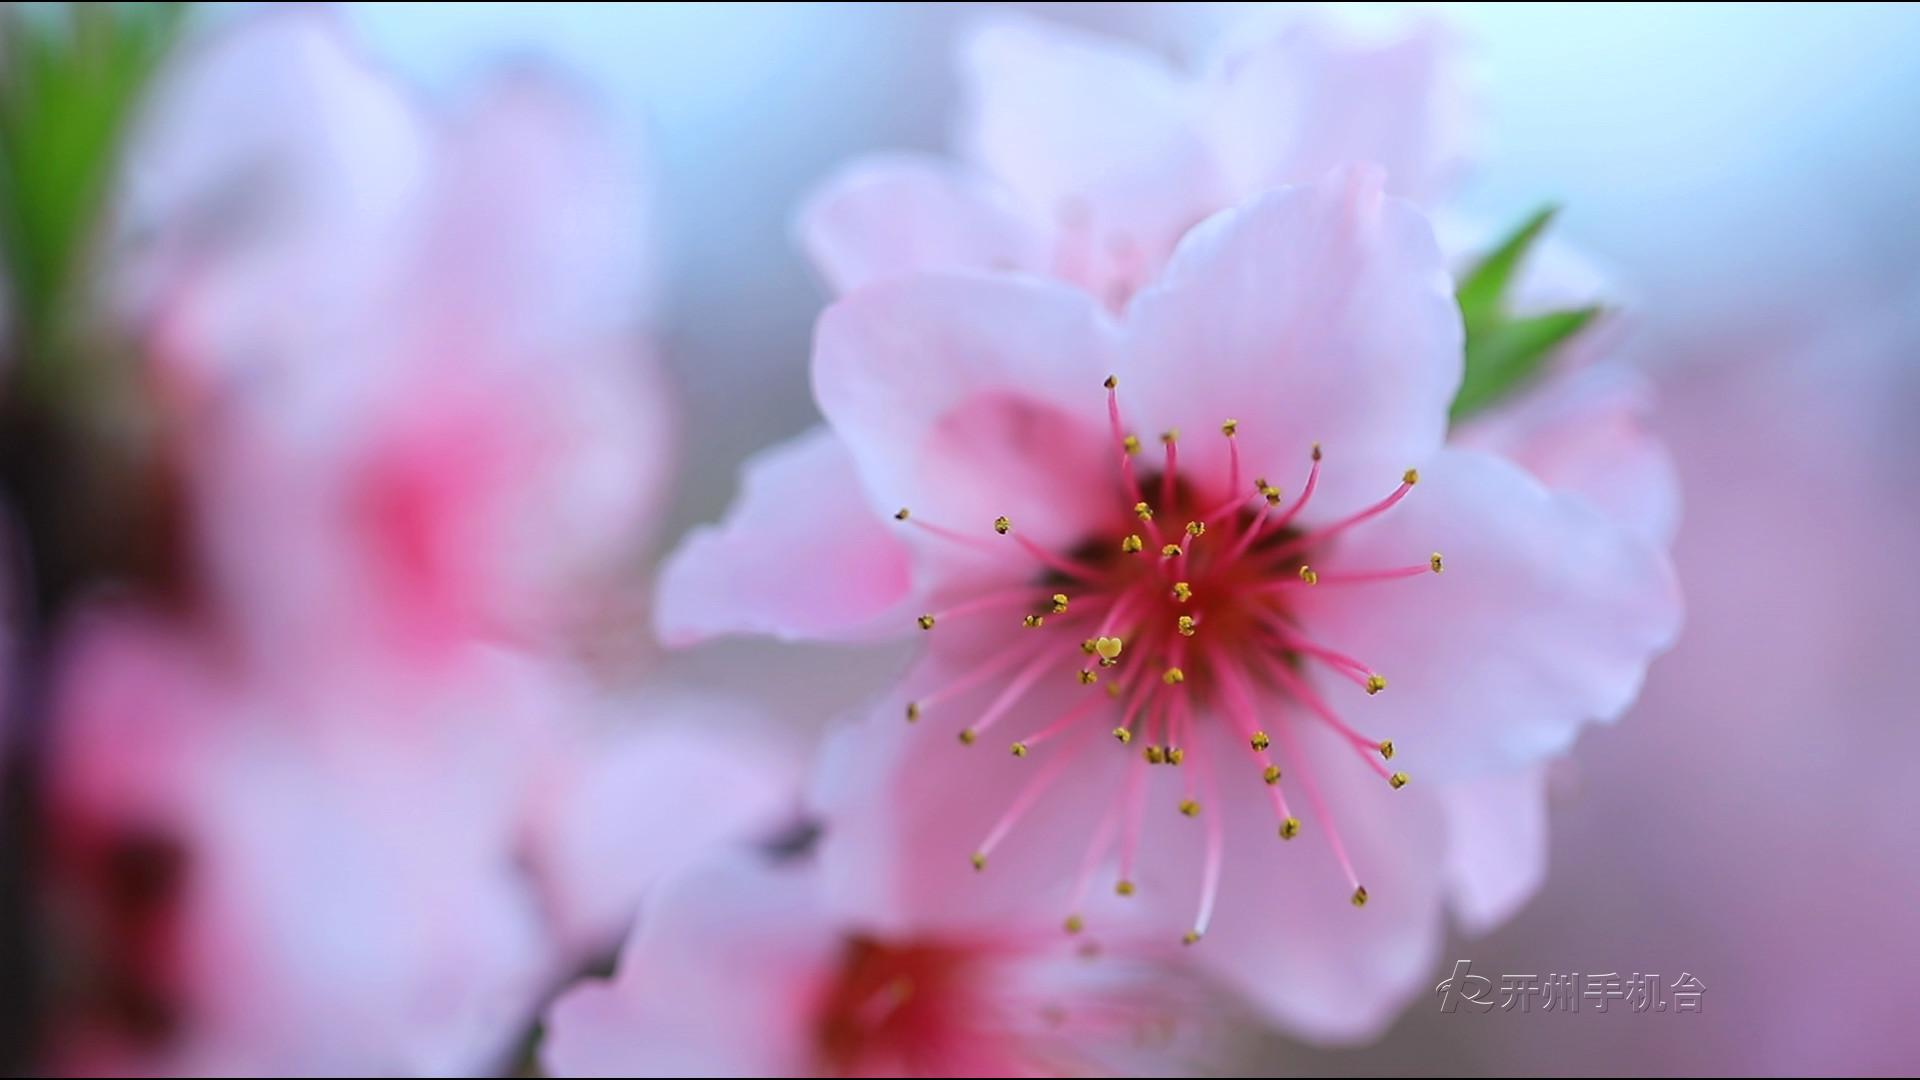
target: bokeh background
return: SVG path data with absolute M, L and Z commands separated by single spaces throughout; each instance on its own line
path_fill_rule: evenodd
M 1546 200 L 1564 204 L 1557 233 L 1610 267 L 1631 305 L 1625 354 L 1661 388 L 1655 426 L 1671 441 L 1686 493 L 1676 555 L 1690 610 L 1681 644 L 1655 665 L 1643 701 L 1616 726 L 1590 731 L 1554 777 L 1552 868 L 1545 888 L 1509 926 L 1447 949 L 1482 973 L 1690 971 L 1708 987 L 1698 1015 L 1439 1013 L 1437 998 L 1418 1000 L 1378 1044 L 1341 1051 L 1253 1039 L 1238 1063 L 1249 1074 L 1910 1073 L 1920 1066 L 1920 798 L 1909 770 L 1920 746 L 1910 655 L 1920 643 L 1920 424 L 1920 7 L 1834 4 L 1747 6 L 1459 4 L 1428 7 L 1460 29 L 1483 95 L 1482 152 L 1458 205 L 1485 220 L 1508 222 Z M 667 541 L 725 511 L 743 458 L 815 421 L 805 370 L 810 327 L 826 296 L 791 240 L 791 213 L 805 191 L 850 155 L 881 148 L 944 148 L 957 91 L 949 57 L 956 27 L 980 12 L 970 5 L 347 5 L 371 50 L 434 95 L 454 96 L 502 58 L 554 67 L 599 99 L 652 164 L 661 352 L 682 407 L 680 459 L 659 535 Z M 798 728 L 819 728 L 854 705 L 894 656 L 730 643 L 661 658 L 652 672 L 692 686 L 720 683 Z M 1189 58 L 1247 9 L 1235 5 L 1018 5 Z M 1351 5 L 1337 16 L 1365 23 L 1403 17 L 1397 5 Z

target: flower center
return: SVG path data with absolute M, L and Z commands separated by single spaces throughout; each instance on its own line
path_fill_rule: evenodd
M 1356 731 L 1315 691 L 1307 669 L 1321 667 L 1370 695 L 1384 691 L 1387 680 L 1361 660 L 1320 644 L 1294 612 L 1301 590 L 1376 585 L 1442 571 L 1439 552 L 1407 565 L 1333 572 L 1314 566 L 1345 532 L 1393 509 L 1419 481 L 1411 468 L 1378 503 L 1310 529 L 1299 524 L 1318 487 L 1322 450 L 1313 444 L 1304 480 L 1293 498 L 1263 477 L 1244 482 L 1234 419 L 1220 425 L 1228 447 L 1226 476 L 1212 480 L 1181 474 L 1178 432 L 1161 434 L 1161 464 L 1144 469 L 1141 440 L 1124 426 L 1115 378 L 1106 381 L 1119 494 L 1110 520 L 1068 551 L 1054 551 L 1026 539 L 1005 516 L 991 523 L 1000 540 L 920 521 L 903 508 L 895 518 L 956 543 L 974 546 L 1010 543 L 1035 564 L 1029 583 L 970 597 L 916 620 L 926 631 L 955 618 L 1000 619 L 1019 637 L 952 681 L 907 706 L 908 721 L 999 677 L 1000 692 L 957 735 L 969 747 L 1014 715 L 1044 679 L 1068 669 L 1089 691 L 1081 702 L 1010 740 L 1014 758 L 1041 757 L 1041 748 L 1060 743 L 970 857 L 977 870 L 1065 769 L 1095 742 L 1086 733 L 1103 730 L 1121 745 L 1139 744 L 1139 753 L 1088 849 L 1072 903 L 1077 909 L 1092 876 L 1118 847 L 1117 893 L 1131 896 L 1147 767 L 1183 765 L 1179 813 L 1201 819 L 1203 804 L 1217 804 L 1215 766 L 1194 734 L 1197 723 L 1225 724 L 1245 743 L 1252 773 L 1264 784 L 1282 839 L 1293 840 L 1302 828 L 1288 800 L 1297 783 L 1274 760 L 1277 740 L 1346 875 L 1355 907 L 1368 900 L 1312 775 L 1297 751 L 1290 723 L 1324 723 L 1354 750 L 1356 758 L 1396 789 L 1407 784 L 1407 774 L 1388 770 L 1394 743 Z M 1191 945 L 1206 933 L 1220 876 L 1223 833 L 1217 814 L 1204 815 L 1206 841 L 1200 909 L 1184 940 Z M 1258 702 L 1277 699 L 1297 707 L 1264 721 Z M 1065 926 L 1076 933 L 1082 920 L 1072 914 Z

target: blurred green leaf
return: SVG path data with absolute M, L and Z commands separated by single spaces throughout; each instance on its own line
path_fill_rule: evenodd
M 1451 410 L 1451 420 L 1456 423 L 1504 398 L 1530 381 L 1544 366 L 1556 349 L 1589 325 L 1602 309 L 1593 306 L 1514 317 L 1508 314 L 1510 294 L 1520 268 L 1559 210 L 1551 204 L 1531 214 L 1463 277 L 1456 291 L 1465 330 L 1465 373 Z
M 1469 336 L 1466 349 L 1466 376 L 1451 408 L 1454 423 L 1498 401 L 1530 379 L 1554 350 L 1589 324 L 1602 309 L 1592 306 L 1497 321 L 1491 328 Z
M 84 275 L 115 174 L 119 145 L 145 85 L 177 35 L 186 4 L 127 4 L 9 5 L 0 15 L 0 246 L 10 290 L 17 372 L 30 389 L 46 390 L 67 376 L 61 356 L 82 296 Z

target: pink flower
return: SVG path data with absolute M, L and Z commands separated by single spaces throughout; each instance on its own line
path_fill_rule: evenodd
M 995 270 L 1049 275 L 1079 286 L 1116 308 L 1162 272 L 1168 252 L 1192 222 L 1276 185 L 1306 180 L 1349 160 L 1383 164 L 1392 190 L 1432 205 L 1444 198 L 1472 143 L 1469 82 L 1450 34 L 1429 21 L 1368 41 L 1310 21 L 1240 27 L 1197 76 L 1188 77 L 1131 44 L 1022 18 L 984 22 L 961 50 L 962 106 L 957 164 L 916 155 L 885 155 L 854 162 L 825 182 L 799 215 L 799 239 L 830 286 L 841 292 L 915 269 Z M 1455 444 L 1499 453 L 1557 491 L 1576 495 L 1663 548 L 1670 543 L 1680 501 L 1670 456 L 1644 424 L 1653 399 L 1645 380 L 1605 355 L 1617 344 L 1624 321 L 1610 312 L 1563 349 L 1543 378 L 1449 433 Z M 1464 926 L 1477 932 L 1501 921 L 1529 897 L 1546 871 L 1544 773 L 1532 768 L 1523 775 L 1435 785 L 1446 818 L 1453 907 Z M 1525 264 L 1515 290 L 1519 314 L 1612 302 L 1600 272 L 1549 237 Z M 1452 265 L 1463 270 L 1498 238 L 1448 218 L 1440 239 Z M 850 546 L 830 557 L 859 559 Z
M 834 914 L 821 896 L 815 871 L 804 865 L 773 866 L 743 853 L 710 861 L 666 886 L 634 929 L 612 982 L 589 981 L 566 992 L 552 1008 L 542 1055 L 548 1073 L 560 1076 L 1027 1076 L 1139 1071 L 1151 1058 L 1142 1049 L 1168 1053 L 1192 988 L 1128 954 L 1082 949 L 1052 933 L 1000 922 L 911 933 L 881 932 Z
M 1233 43 L 1191 76 L 1138 46 L 1027 18 L 1003 16 L 981 22 L 961 50 L 963 101 L 958 140 L 961 162 L 898 153 L 854 162 L 827 181 L 800 214 L 799 237 L 827 282 L 840 292 L 905 269 L 1007 269 L 1046 274 L 1077 284 L 1117 307 L 1158 273 L 1181 236 L 1197 221 L 1275 186 L 1312 180 L 1336 165 L 1365 160 L 1385 167 L 1392 192 L 1424 200 L 1441 191 L 1464 157 L 1466 96 L 1443 29 L 1425 22 L 1391 38 L 1369 42 L 1306 20 Z
M 921 273 L 875 283 L 832 306 L 817 328 L 813 385 L 829 426 L 751 466 L 746 501 L 719 528 L 696 532 L 666 567 L 658 616 L 664 636 L 683 642 L 737 630 L 834 639 L 928 626 L 929 652 L 884 710 L 893 714 L 832 775 L 825 865 L 880 914 L 949 897 L 972 908 L 1053 906 L 1065 918 L 1094 887 L 1131 893 L 1169 937 L 1213 938 L 1193 956 L 1278 1016 L 1324 1038 L 1373 1030 L 1427 973 L 1447 874 L 1435 803 L 1399 767 L 1439 784 L 1525 768 L 1565 749 L 1584 721 L 1618 715 L 1676 629 L 1679 602 L 1666 560 L 1642 540 L 1496 457 L 1441 445 L 1461 370 L 1459 317 L 1442 257 L 1425 222 L 1362 168 L 1263 196 L 1190 232 L 1162 276 L 1113 317 L 1081 291 L 1031 277 Z
M 777 751 L 743 752 L 692 726 L 727 710 L 709 699 L 649 690 L 617 702 L 588 687 L 566 654 L 658 506 L 666 413 L 640 333 L 645 255 L 635 176 L 574 99 L 528 75 L 499 84 L 458 121 L 425 111 L 355 55 L 329 17 L 302 10 L 244 20 L 187 55 L 158 98 L 125 195 L 125 292 L 160 452 L 182 472 L 179 595 L 133 597 L 70 617 L 54 679 L 49 777 L 61 970 L 74 976 L 51 1042 L 55 1064 L 78 1073 L 470 1073 L 503 1069 L 550 988 L 618 942 L 653 882 L 710 848 L 779 827 L 798 799 Z
M 124 203 L 123 289 L 130 314 L 147 333 L 157 398 L 188 437 L 187 451 L 213 592 L 254 639 L 302 643 L 297 658 L 279 648 L 269 659 L 306 663 L 328 650 L 399 650 L 424 661 L 475 636 L 552 647 L 604 615 L 608 582 L 647 538 L 669 459 L 668 405 L 642 333 L 650 283 L 642 176 L 574 95 L 530 73 L 499 79 L 454 117 L 418 109 L 409 92 L 363 60 L 326 14 L 297 11 L 250 19 L 190 52 L 160 90 L 143 137 L 135 144 Z

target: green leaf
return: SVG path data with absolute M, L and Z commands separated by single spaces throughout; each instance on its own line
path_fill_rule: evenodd
M 46 389 L 49 381 L 71 378 L 60 355 L 72 346 L 73 323 L 84 300 L 84 284 L 105 203 L 115 177 L 120 143 L 147 83 L 177 34 L 185 4 L 75 4 L 35 9 L 11 4 L 0 16 L 0 248 L 10 289 L 15 348 L 23 353 L 15 367 L 29 389 Z
M 1482 259 L 1464 276 L 1456 291 L 1469 336 L 1477 329 L 1489 329 L 1501 318 L 1506 309 L 1508 294 L 1518 269 L 1558 212 L 1558 206 L 1548 205 L 1534 212 Z
M 1555 350 L 1591 323 L 1601 310 L 1594 306 L 1515 317 L 1509 314 L 1510 295 L 1520 269 L 1559 210 L 1551 204 L 1534 212 L 1464 275 L 1456 290 L 1465 332 L 1465 369 L 1462 383 L 1451 408 L 1451 419 L 1455 423 L 1493 404 L 1527 384 L 1538 375 Z
M 1466 374 L 1452 407 L 1451 418 L 1454 423 L 1492 404 L 1532 380 L 1555 349 L 1586 327 L 1602 311 L 1597 305 L 1502 320 L 1478 334 L 1469 334 L 1466 349 Z

